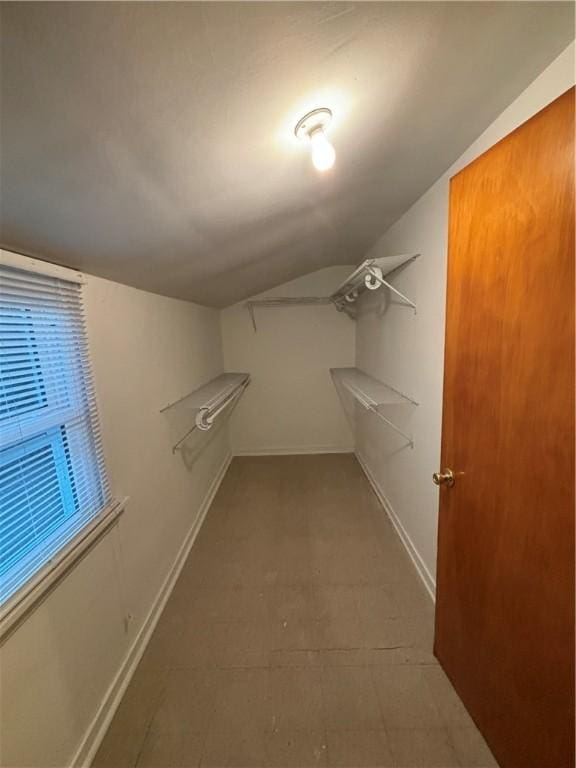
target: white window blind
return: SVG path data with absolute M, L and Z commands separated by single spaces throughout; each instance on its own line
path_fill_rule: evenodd
M 11 597 L 84 527 L 102 513 L 110 498 L 100 438 L 95 399 L 91 377 L 80 284 L 60 278 L 0 265 L 0 604 Z

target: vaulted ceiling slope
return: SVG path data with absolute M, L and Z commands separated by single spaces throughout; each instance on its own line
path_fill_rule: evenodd
M 224 306 L 326 265 L 357 263 L 373 243 L 568 43 L 573 35 L 573 4 L 549 2 L 216 3 L 200 2 L 35 3 L 2 2 L 1 243 L 9 249 L 51 260 L 145 289 L 214 306 Z M 292 133 L 296 121 L 309 107 L 328 106 L 335 112 L 331 137 L 338 153 L 335 168 L 321 175 L 312 168 L 306 148 Z

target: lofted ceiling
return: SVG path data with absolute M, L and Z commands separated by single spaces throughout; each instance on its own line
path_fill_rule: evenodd
M 1 245 L 154 292 L 221 307 L 327 265 L 357 263 L 376 240 L 573 38 L 573 3 L 537 2 L 326 2 L 284 3 L 168 2 L 66 3 L 2 2 Z M 310 108 L 327 105 L 335 113 L 330 137 L 337 150 L 336 166 L 324 175 L 313 170 L 305 145 L 293 137 L 294 122 Z

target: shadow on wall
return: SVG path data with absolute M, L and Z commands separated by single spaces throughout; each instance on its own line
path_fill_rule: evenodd
M 189 472 L 201 454 L 213 441 L 220 433 L 229 419 L 230 413 L 224 417 L 208 431 L 201 431 L 196 429 L 182 445 L 179 451 L 182 461 Z
M 392 430 L 375 415 L 363 409 L 361 405 L 357 404 L 357 414 L 362 423 L 365 435 L 374 451 L 383 459 L 390 459 L 398 454 L 414 450 L 415 446 L 408 441 L 401 435 Z M 414 431 L 413 424 L 416 407 L 386 405 L 386 413 L 400 429 L 413 436 Z
M 201 453 L 209 446 L 220 433 L 229 420 L 238 400 L 232 407 L 227 409 L 225 413 L 214 424 L 209 430 L 198 429 L 195 425 L 196 410 L 184 406 L 175 408 L 165 413 L 172 453 L 179 453 L 182 461 L 188 471 L 192 470 Z

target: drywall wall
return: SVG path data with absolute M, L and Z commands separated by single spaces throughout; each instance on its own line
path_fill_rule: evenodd
M 171 446 L 187 425 L 182 414 L 171 420 L 160 408 L 223 371 L 218 311 L 152 294 L 89 276 L 85 289 L 88 330 L 105 453 L 114 496 L 130 498 L 120 521 L 87 555 L 7 641 L 1 650 L 2 766 L 68 766 L 79 749 L 82 757 L 90 753 L 90 743 L 82 744 L 83 738 L 94 739 L 100 723 L 93 722 L 100 706 L 144 623 L 213 482 L 229 453 L 226 428 L 211 438 L 201 453 L 193 443 L 184 454 L 172 455 Z
M 387 501 L 390 510 L 429 587 L 434 588 L 435 578 L 438 502 L 438 492 L 430 477 L 439 467 L 440 453 L 447 252 L 449 179 L 454 174 L 561 94 L 574 84 L 574 45 L 571 45 L 517 98 L 426 193 L 378 242 L 367 255 L 371 257 L 411 252 L 423 254 L 414 263 L 402 269 L 393 280 L 395 285 L 417 303 L 417 315 L 383 290 L 365 296 L 361 299 L 356 342 L 358 367 L 407 392 L 420 403 L 418 408 L 399 406 L 394 415 L 414 435 L 415 447 L 411 449 L 370 415 L 357 412 L 357 451 L 371 477 Z
M 252 382 L 231 419 L 231 442 L 234 453 L 312 452 L 352 450 L 352 435 L 330 377 L 329 368 L 354 365 L 355 323 L 329 305 L 287 307 L 255 310 L 257 333 L 253 328 L 248 310 L 242 302 L 222 312 L 222 330 L 226 370 L 250 371 Z M 327 296 L 349 275 L 350 267 L 331 267 L 314 272 L 252 298 L 312 296 Z

